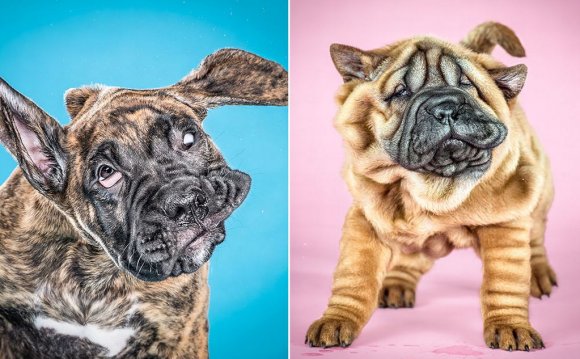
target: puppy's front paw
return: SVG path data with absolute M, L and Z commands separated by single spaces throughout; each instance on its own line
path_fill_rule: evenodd
M 537 331 L 532 328 L 529 324 L 524 323 L 522 324 L 490 324 L 485 326 L 484 333 L 484 337 L 487 347 L 494 349 L 501 349 L 509 351 L 515 350 L 528 351 L 535 349 L 540 349 L 545 348 L 544 344 L 540 335 Z
M 548 298 L 552 292 L 553 286 L 557 286 L 556 274 L 548 263 L 542 262 L 543 263 L 532 264 L 532 270 L 530 295 L 537 298 L 541 298 L 545 294 Z
M 378 306 L 381 308 L 410 308 L 414 307 L 415 301 L 415 292 L 414 288 L 410 288 L 405 286 L 397 285 L 385 285 L 379 295 L 379 299 Z
M 346 347 L 350 345 L 357 335 L 360 329 L 356 323 L 348 319 L 334 319 L 322 317 L 322 318 L 314 322 L 309 328 L 307 332 L 305 342 L 311 346 L 320 347 L 330 347 L 337 346 Z

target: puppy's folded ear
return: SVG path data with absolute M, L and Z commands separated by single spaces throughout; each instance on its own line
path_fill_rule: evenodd
M 101 85 L 97 86 L 88 86 L 77 88 L 72 88 L 66 91 L 64 97 L 67 110 L 72 119 L 75 119 L 79 113 L 85 109 L 90 107 L 95 101 L 98 95 L 101 90 Z
M 355 79 L 366 80 L 371 80 L 372 74 L 377 68 L 386 58 L 385 56 L 371 51 L 365 51 L 351 46 L 339 44 L 332 44 L 330 48 L 331 57 L 336 68 L 343 78 L 344 82 L 348 82 Z
M 45 195 L 55 194 L 63 191 L 66 179 L 66 157 L 63 144 L 64 138 L 64 130 L 56 121 L 37 106 L 33 102 L 16 91 L 0 78 L 0 141 L 17 160 L 24 174 L 33 187 Z
M 248 52 L 236 49 L 222 49 L 210 55 L 204 59 L 199 67 L 183 79 L 168 89 L 185 98 L 205 107 L 212 107 L 223 105 L 247 104 L 252 105 L 273 105 L 280 106 L 287 105 L 288 99 L 288 72 L 278 64 Z
M 497 43 L 511 55 L 517 57 L 525 57 L 525 50 L 519 39 L 514 32 L 508 27 L 502 24 L 495 22 L 487 22 L 479 25 L 469 32 L 465 39 L 460 42 L 462 45 L 476 52 L 490 54 Z
M 527 66 L 523 64 L 513 66 L 494 69 L 489 70 L 489 73 L 499 88 L 503 93 L 507 101 L 517 96 L 521 91 L 524 85 L 527 75 Z

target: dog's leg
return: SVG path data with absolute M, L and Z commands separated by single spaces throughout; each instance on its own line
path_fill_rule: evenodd
M 491 348 L 500 348 L 506 350 L 527 350 L 544 347 L 541 336 L 530 326 L 528 312 L 528 304 L 530 289 L 531 267 L 530 262 L 531 256 L 530 240 L 531 220 L 521 220 L 501 225 L 482 227 L 477 229 L 484 272 L 481 290 L 482 311 L 484 322 L 484 338 L 487 345 Z
M 547 257 L 544 241 L 547 217 L 547 213 L 553 197 L 553 188 L 551 184 L 551 176 L 547 181 L 548 183 L 547 188 L 537 208 L 532 215 L 533 221 L 531 232 L 531 288 L 530 295 L 541 299 L 542 295 L 550 296 L 553 286 L 557 286 L 557 280 L 556 275 L 549 263 Z
M 427 272 L 433 266 L 433 259 L 421 252 L 409 254 L 401 253 L 395 257 L 396 263 L 392 269 L 388 270 L 386 275 L 382 283 L 382 288 L 379 293 L 378 304 L 379 308 L 414 308 L 415 300 L 416 287 L 421 276 Z
M 313 346 L 327 347 L 340 345 L 344 347 L 350 345 L 370 317 L 377 304 L 378 295 L 388 262 L 391 255 L 391 250 L 379 240 L 375 232 L 359 208 L 352 207 L 347 216 L 340 245 L 340 258 L 334 276 L 332 295 L 329 301 L 328 307 L 322 317 L 311 325 L 306 334 L 306 342 Z
M 550 296 L 553 286 L 557 286 L 557 280 L 556 275 L 548 261 L 544 244 L 544 238 L 546 219 L 545 219 L 535 221 L 531 231 L 531 286 L 530 295 L 537 298 L 541 298 L 543 295 Z

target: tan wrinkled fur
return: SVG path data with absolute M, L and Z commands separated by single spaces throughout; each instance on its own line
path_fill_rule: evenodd
M 549 295 L 556 280 L 547 260 L 543 244 L 546 216 L 553 197 L 553 186 L 548 160 L 516 99 L 507 101 L 486 71 L 504 66 L 487 54 L 498 43 L 514 55 L 522 56 L 525 52 L 513 32 L 501 24 L 487 23 L 475 28 L 459 46 L 429 37 L 418 37 L 368 52 L 385 60 L 373 81 L 354 80 L 344 84 L 337 95 L 339 110 L 334 124 L 344 139 L 346 153 L 343 176 L 353 197 L 353 203 L 345 222 L 340 248 L 340 257 L 334 277 L 332 295 L 324 315 L 309 328 L 306 339 L 311 345 L 320 346 L 349 345 L 360 332 L 376 307 L 413 307 L 415 300 L 415 289 L 420 276 L 430 269 L 434 260 L 447 254 L 454 248 L 474 247 L 482 259 L 484 269 L 481 297 L 485 340 L 488 347 L 510 350 L 525 350 L 544 347 L 540 336 L 531 326 L 528 319 L 528 299 L 530 294 L 534 296 Z M 386 153 L 379 140 L 391 137 L 401 123 L 403 109 L 385 105 L 384 96 L 392 92 L 397 84 L 397 69 L 408 66 L 417 52 L 424 52 L 428 72 L 440 67 L 443 76 L 448 77 L 451 58 L 475 86 L 471 93 L 482 107 L 493 113 L 508 129 L 507 139 L 493 151 L 492 165 L 481 179 L 472 182 L 409 171 L 396 164 Z

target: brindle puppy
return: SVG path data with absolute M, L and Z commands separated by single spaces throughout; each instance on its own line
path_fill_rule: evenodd
M 207 262 L 215 247 L 225 239 L 224 221 L 243 201 L 250 188 L 250 176 L 229 168 L 211 139 L 201 127 L 208 108 L 228 104 L 285 105 L 287 101 L 287 72 L 277 64 L 241 50 L 223 49 L 207 57 L 199 68 L 174 85 L 161 89 L 139 90 L 95 86 L 69 90 L 64 98 L 73 123 L 63 127 L 28 99 L 0 79 L 0 140 L 17 160 L 20 166 L 0 189 L 0 352 L 3 358 L 207 358 L 208 308 Z
M 346 153 L 344 176 L 354 199 L 344 225 L 339 259 L 328 309 L 308 330 L 306 341 L 315 346 L 349 345 L 367 322 L 376 307 L 412 307 L 415 302 L 415 289 L 420 277 L 432 266 L 434 260 L 447 254 L 454 248 L 474 247 L 483 260 L 483 280 L 481 295 L 485 343 L 490 347 L 511 350 L 527 350 L 544 347 L 540 334 L 531 327 L 528 316 L 528 296 L 550 295 L 557 278 L 548 262 L 543 242 L 547 214 L 553 197 L 552 179 L 548 159 L 517 101 L 517 96 L 523 87 L 527 71 L 525 64 L 507 67 L 488 55 L 497 43 L 514 56 L 524 56 L 524 49 L 513 31 L 498 23 L 486 23 L 476 27 L 460 45 L 429 37 L 417 37 L 368 52 L 344 45 L 333 45 L 330 51 L 335 64 L 345 81 L 338 96 L 340 107 L 335 124 L 345 141 Z

